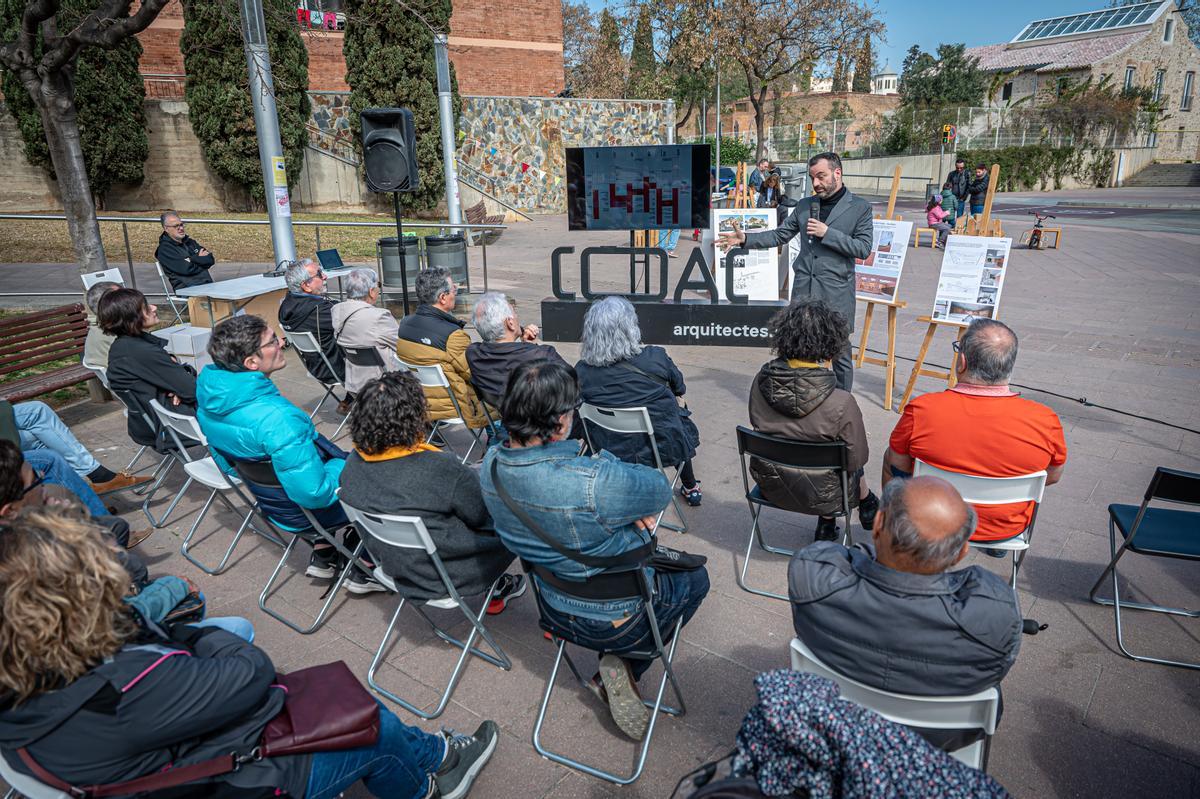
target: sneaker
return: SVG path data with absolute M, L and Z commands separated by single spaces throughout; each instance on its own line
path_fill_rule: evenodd
M 873 492 L 869 492 L 868 497 L 861 500 L 858 507 L 858 512 L 860 523 L 864 530 L 868 531 L 872 531 L 879 508 L 879 501 L 877 496 Z
M 693 486 L 687 487 L 681 485 L 679 489 L 681 495 L 686 501 L 689 506 L 700 506 L 702 501 L 702 492 L 700 487 L 701 481 L 697 481 Z
M 635 741 L 642 740 L 649 722 L 650 710 L 644 704 L 627 663 L 617 655 L 606 654 L 600 658 L 599 665 L 600 675 L 607 699 L 610 712 L 614 721 L 623 732 Z
M 360 567 L 354 566 L 343 585 L 346 590 L 353 594 L 362 595 L 374 592 L 386 592 L 388 589 Z
M 153 527 L 136 530 L 131 532 L 125 546 L 126 549 L 133 549 L 148 539 L 157 529 Z
M 322 579 L 331 579 L 335 577 L 342 562 L 336 548 L 331 547 L 313 550 L 310 556 L 310 562 L 305 572 L 306 576 Z
M 829 518 L 819 517 L 815 537 L 815 541 L 834 541 L 838 540 L 838 527 L 834 518 Z
M 459 799 L 467 795 L 475 780 L 494 752 L 498 739 L 498 728 L 494 722 L 489 720 L 482 723 L 472 736 L 466 736 L 443 730 L 442 734 L 446 742 L 446 754 L 435 776 L 436 785 L 442 799 Z
M 487 615 L 496 615 L 504 611 L 510 601 L 524 594 L 527 588 L 527 581 L 525 576 L 521 574 L 509 574 L 505 573 L 501 578 L 492 594 L 487 610 Z

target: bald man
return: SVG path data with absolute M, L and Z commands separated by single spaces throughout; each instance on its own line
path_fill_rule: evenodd
M 885 487 L 873 532 L 873 546 L 863 544 L 850 549 L 833 542 L 817 542 L 797 552 L 789 567 L 789 588 L 796 634 L 822 662 L 848 677 L 880 689 L 912 695 L 939 696 L 970 694 L 997 685 L 1015 662 L 1023 622 L 1011 587 L 1002 579 L 979 565 L 949 572 L 965 556 L 976 519 L 973 510 L 950 484 L 934 476 L 892 481 Z

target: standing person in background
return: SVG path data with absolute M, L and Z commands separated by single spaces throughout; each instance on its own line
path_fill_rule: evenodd
M 971 177 L 966 167 L 966 161 L 962 158 L 957 158 L 955 162 L 955 169 L 947 175 L 945 185 L 949 186 L 956 201 L 955 218 L 965 215 L 968 210 L 966 206 L 969 195 L 969 189 Z
M 941 205 L 947 214 L 946 218 L 943 220 L 953 228 L 959 216 L 957 199 L 954 194 L 951 184 L 948 180 L 942 187 L 941 196 L 942 200 Z
M 747 234 L 739 229 L 719 235 L 720 247 L 744 246 L 749 249 L 767 249 L 781 246 L 799 235 L 804 243 L 792 264 L 794 274 L 792 299 L 807 298 L 823 300 L 848 321 L 847 331 L 853 331 L 856 308 L 855 283 L 855 259 L 864 259 L 869 255 L 873 242 L 872 208 L 868 202 L 848 191 L 842 180 L 842 161 L 836 153 L 828 152 L 813 156 L 808 163 L 814 196 L 800 200 L 783 224 L 774 230 Z M 847 338 L 843 351 L 834 359 L 833 368 L 839 388 L 849 391 L 853 383 L 853 366 L 850 342 Z
M 680 237 L 681 230 L 677 228 L 675 229 L 663 229 L 658 231 L 658 247 L 666 251 L 669 257 L 673 258 L 677 256 L 675 251 Z
M 989 177 L 985 163 L 981 163 L 976 165 L 974 177 L 969 186 L 970 211 L 972 216 L 982 214 L 989 185 Z
M 750 174 L 748 180 L 748 184 L 754 192 L 758 192 L 769 174 L 770 174 L 770 163 L 768 158 L 760 158 L 756 167 Z
M 209 270 L 215 263 L 215 257 L 206 249 L 185 233 L 185 226 L 177 213 L 168 209 L 159 216 L 163 229 L 155 254 L 155 258 L 167 276 L 172 288 L 176 290 L 187 287 L 213 283 Z
M 927 221 L 928 226 L 936 231 L 938 235 L 935 246 L 942 249 L 945 245 L 946 239 L 952 227 L 945 221 L 949 215 L 941 206 L 942 199 L 940 194 L 935 194 L 930 197 L 926 207 Z

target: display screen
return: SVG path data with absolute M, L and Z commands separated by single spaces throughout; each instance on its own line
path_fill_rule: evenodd
M 710 222 L 710 146 L 706 144 L 565 148 L 569 230 L 708 229 Z

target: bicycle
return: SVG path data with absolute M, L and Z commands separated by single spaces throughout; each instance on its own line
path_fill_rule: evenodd
M 1028 232 L 1029 236 L 1027 247 L 1029 249 L 1041 249 L 1043 230 L 1043 222 L 1047 219 L 1055 219 L 1056 217 L 1050 214 L 1042 214 L 1036 211 L 1028 211 L 1027 214 L 1035 216 L 1036 221 L 1034 227 Z

